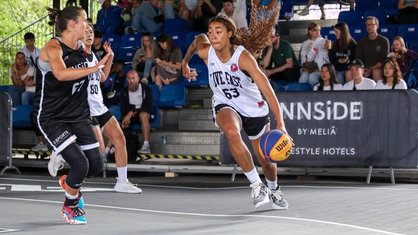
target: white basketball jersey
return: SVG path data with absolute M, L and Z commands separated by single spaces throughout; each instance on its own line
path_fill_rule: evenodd
M 90 108 L 90 112 L 91 116 L 99 116 L 103 114 L 108 111 L 108 108 L 104 105 L 103 100 L 102 93 L 100 87 L 101 74 L 100 71 L 97 72 L 89 75 L 88 78 L 89 84 L 87 89 L 88 95 L 88 100 Z M 92 60 L 90 61 L 91 57 L 88 57 L 87 62 L 88 60 L 88 67 L 92 67 L 96 65 L 98 61 L 94 53 L 92 53 Z
M 269 111 L 268 106 L 266 101 L 264 101 L 258 88 L 252 78 L 245 75 L 240 69 L 238 65 L 239 58 L 244 49 L 243 45 L 238 47 L 228 62 L 224 63 L 219 60 L 213 47 L 211 45 L 208 55 L 208 63 L 209 83 L 213 92 L 212 105 L 214 107 L 220 104 L 226 104 L 232 107 L 242 115 L 246 117 L 261 117 L 267 115 Z

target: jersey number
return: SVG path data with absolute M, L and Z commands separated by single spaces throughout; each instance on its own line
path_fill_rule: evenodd
M 99 89 L 97 84 L 93 84 L 95 85 L 90 85 L 90 94 L 95 95 L 93 94 L 98 94 L 98 89 Z
M 238 97 L 240 95 L 237 89 L 236 88 L 232 88 L 230 89 L 222 89 L 222 90 L 227 98 L 230 99 Z

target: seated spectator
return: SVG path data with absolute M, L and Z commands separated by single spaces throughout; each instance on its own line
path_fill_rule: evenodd
M 192 14 L 192 17 L 189 17 L 188 22 L 187 20 L 188 26 L 188 31 L 205 31 L 208 29 L 208 25 L 209 19 L 215 16 L 220 12 L 222 8 L 222 4 L 221 0 L 197 0 L 197 5 Z
M 158 5 L 158 0 L 143 0 L 140 6 L 132 10 L 132 26 L 136 32 L 142 33 L 146 32 L 150 32 L 152 33 L 160 31 L 162 26 L 162 22 L 164 21 L 163 15 L 159 14 Z M 126 29 L 124 33 L 128 33 Z
M 34 67 L 26 63 L 25 54 L 20 51 L 16 53 L 15 61 L 12 66 L 10 73 L 12 79 L 13 85 L 9 88 L 9 92 L 13 102 L 14 106 L 22 104 L 23 105 L 29 105 L 33 104 L 33 100 L 35 91 L 35 80 L 34 82 L 35 69 Z
M 157 52 L 157 48 L 152 36 L 150 33 L 147 33 L 142 35 L 141 42 L 141 48 L 139 48 L 136 52 L 132 61 L 132 68 L 136 70 L 142 79 L 141 78 L 141 82 L 148 83 L 150 78 L 151 71 L 154 65 L 154 61 L 156 57 Z
M 387 55 L 389 51 L 389 40 L 385 37 L 383 35 L 379 35 L 377 31 L 379 27 L 379 21 L 376 17 L 372 16 L 367 16 L 365 23 L 368 35 L 359 40 L 357 44 L 356 51 L 356 58 L 364 62 L 365 68 L 364 77 L 372 78 L 375 82 L 382 78 L 382 65 L 385 60 Z
M 326 91 L 341 90 L 343 86 L 338 82 L 336 74 L 336 71 L 334 67 L 331 63 L 326 63 L 328 64 L 324 64 L 321 68 L 321 72 L 320 76 L 321 78 L 318 84 L 313 87 L 314 92 L 315 91 Z
M 383 78 L 376 83 L 376 85 L 375 89 L 381 89 L 379 90 L 388 89 L 407 89 L 407 85 L 403 78 L 401 71 L 397 62 L 390 59 L 387 59 L 383 65 Z
M 418 23 L 418 1 L 416 0 L 399 0 L 398 3 L 399 14 L 398 17 L 398 22 L 401 24 L 414 24 Z
M 227 16 L 230 17 L 237 27 L 244 30 L 248 28 L 248 24 L 245 13 L 237 9 L 235 9 L 234 2 L 234 0 L 223 0 L 223 5 L 222 10 L 217 14 L 222 14 Z
M 100 3 L 102 7 L 98 12 L 97 15 L 97 19 L 95 27 L 96 28 L 100 29 L 103 33 L 107 34 L 111 34 L 118 33 L 123 25 L 122 13 L 123 9 L 122 7 L 114 5 L 112 5 L 112 0 L 99 0 Z
M 197 4 L 197 0 L 179 0 L 178 4 L 174 6 L 174 7 L 177 12 L 177 17 L 182 19 L 187 20 L 192 17 L 194 9 L 196 8 Z
M 99 30 L 94 30 L 94 38 L 93 43 L 92 50 L 95 54 L 99 61 L 107 54 L 105 50 L 104 51 L 103 42 L 103 33 Z
M 25 54 L 26 63 L 29 65 L 35 66 L 39 57 L 40 53 L 40 49 L 35 46 L 35 36 L 33 33 L 29 32 L 25 34 L 24 37 L 25 46 L 19 50 Z
M 357 44 L 350 34 L 349 29 L 346 23 L 340 22 L 335 25 L 334 28 L 336 39 L 332 44 L 331 48 L 329 52 L 329 56 L 330 62 L 334 65 L 337 75 L 338 80 L 340 84 L 344 84 L 347 81 L 351 81 L 351 73 L 348 67 L 351 61 L 353 61 L 356 57 L 356 48 Z
M 106 106 L 114 105 L 118 103 L 119 103 L 121 90 L 125 85 L 126 80 L 126 76 L 124 70 L 124 62 L 119 60 L 116 60 L 113 64 L 110 72 L 108 77 L 104 83 L 102 84 L 101 88 L 103 92 L 103 99 Z
M 302 73 L 299 79 L 299 83 L 308 83 L 312 86 L 319 82 L 320 73 L 318 68 L 321 68 L 324 63 L 329 63 L 328 52 L 329 44 L 330 42 L 322 37 L 320 34 L 321 27 L 317 23 L 313 22 L 308 25 L 308 39 L 303 42 L 301 48 L 300 54 L 302 65 Z M 315 62 L 316 66 L 316 69 L 311 69 L 307 68 L 308 63 L 305 62 Z
M 413 68 L 414 63 L 418 60 L 418 52 L 406 48 L 404 40 L 401 36 L 397 36 L 393 38 L 392 47 L 392 52 L 388 54 L 388 56 L 386 57 L 396 60 L 400 68 L 404 78 L 408 77 L 410 72 Z
M 153 100 L 152 89 L 147 85 L 141 82 L 138 73 L 134 70 L 130 70 L 128 73 L 126 78 L 128 83 L 127 87 L 124 87 L 121 92 L 120 108 L 122 117 L 122 128 L 125 129 L 132 127 L 132 125 L 137 124 L 141 124 L 141 129 L 144 140 L 142 147 L 138 151 L 138 153 L 150 153 L 151 151 L 149 142 L 150 138 L 150 119 L 152 111 Z
M 350 64 L 350 68 L 349 66 L 351 72 L 352 80 L 344 84 L 342 90 L 371 90 L 375 89 L 376 83 L 376 82 L 371 79 L 367 78 L 363 76 L 365 69 L 364 63 L 360 60 L 356 59 Z
M 155 84 L 161 89 L 163 84 L 168 84 L 175 83 L 181 75 L 181 67 L 182 53 L 180 48 L 174 44 L 171 38 L 168 34 L 162 34 L 157 37 L 158 47 L 158 52 L 156 60 L 156 65 L 154 69 L 154 73 L 152 73 L 152 79 Z
M 287 82 L 297 82 L 297 80 L 300 76 L 300 66 L 295 54 L 289 42 L 280 38 L 279 32 L 272 35 L 270 42 L 266 48 L 263 52 L 262 59 L 262 64 L 265 70 L 264 72 L 269 79 L 274 80 L 283 80 Z
M 160 11 L 164 16 L 164 20 L 171 19 L 175 19 L 176 17 L 175 18 L 174 4 L 174 0 L 160 0 L 158 6 L 158 8 Z

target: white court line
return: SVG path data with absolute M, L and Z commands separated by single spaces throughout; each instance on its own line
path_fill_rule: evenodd
M 85 204 L 90 207 L 100 208 L 121 210 L 130 211 L 144 212 L 162 214 L 180 215 L 189 216 L 194 216 L 218 218 L 230 218 L 243 217 L 256 218 L 277 219 L 317 223 L 336 226 L 345 227 L 353 229 L 357 229 L 371 232 L 375 232 L 383 234 L 398 235 L 402 234 L 381 230 L 375 229 L 359 226 L 334 222 L 320 220 L 308 219 L 293 217 L 274 216 L 264 215 L 239 215 L 211 214 L 194 213 L 184 212 L 166 211 L 145 209 L 133 208 L 110 206 L 91 204 Z M 4 197 L 0 197 L 0 199 L 9 200 L 21 201 L 36 202 L 50 203 L 57 204 L 62 204 L 62 202 L 45 200 L 33 199 L 16 198 Z

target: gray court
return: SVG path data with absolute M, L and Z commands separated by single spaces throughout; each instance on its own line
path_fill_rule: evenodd
M 363 179 L 358 181 L 345 178 L 334 181 L 331 177 L 312 180 L 301 180 L 295 177 L 284 177 L 279 181 L 291 207 L 286 211 L 275 211 L 268 205 L 254 210 L 250 197 L 250 189 L 244 175 L 238 175 L 234 182 L 230 182 L 230 175 L 218 175 L 184 174 L 174 178 L 167 178 L 160 174 L 132 173 L 129 179 L 143 189 L 143 194 L 124 194 L 112 192 L 115 180 L 112 174 L 105 178 L 89 178 L 83 187 L 88 225 L 67 225 L 60 214 L 64 196 L 57 182 L 57 178 L 50 177 L 45 170 L 22 170 L 22 175 L 7 173 L 0 177 L 0 233 L 21 234 L 138 234 L 263 234 L 267 233 L 288 234 L 417 234 L 418 230 L 416 215 L 418 211 L 418 186 L 410 183 L 379 183 L 365 184 Z

